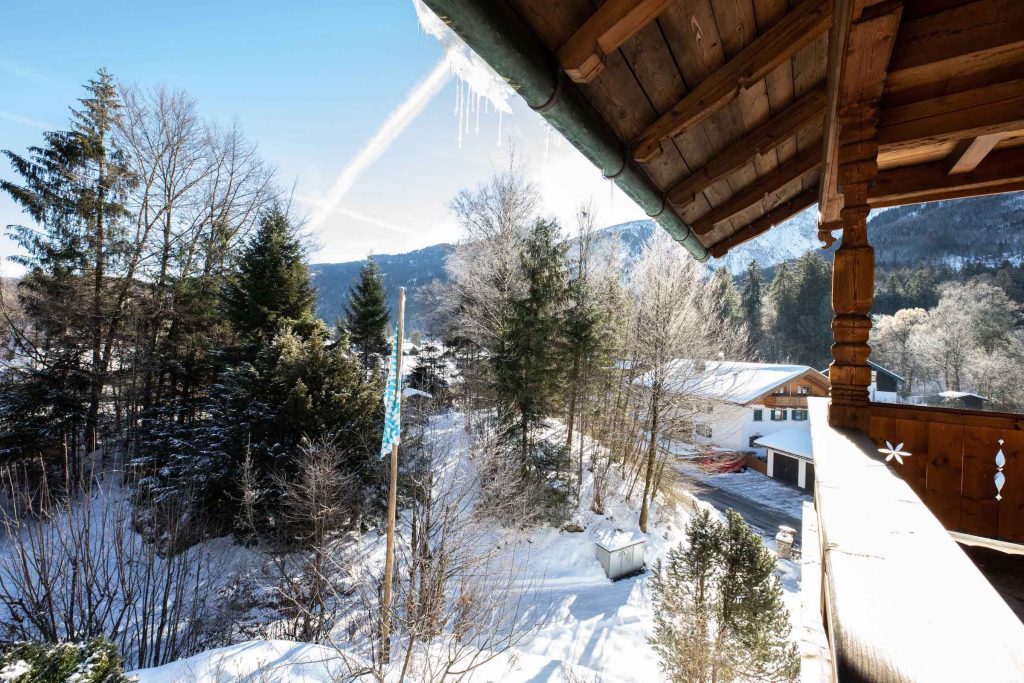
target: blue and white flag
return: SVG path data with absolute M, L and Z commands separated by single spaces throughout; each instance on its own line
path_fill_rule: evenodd
M 396 331 L 384 395 L 385 416 L 381 454 L 381 458 L 387 457 L 393 446 L 400 443 L 401 428 L 400 424 L 401 416 L 401 394 L 398 390 L 401 380 L 397 375 L 398 359 L 398 332 L 396 326 Z

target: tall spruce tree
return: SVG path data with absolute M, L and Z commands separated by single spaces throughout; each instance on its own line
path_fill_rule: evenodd
M 44 133 L 45 146 L 30 148 L 26 157 L 5 149 L 4 153 L 23 182 L 0 181 L 0 186 L 41 227 L 12 226 L 10 236 L 26 253 L 12 259 L 28 270 L 19 287 L 19 303 L 30 321 L 31 335 L 16 335 L 21 352 L 33 360 L 33 367 L 22 375 L 22 381 L 39 384 L 38 389 L 8 383 L 20 402 L 26 424 L 38 424 L 45 432 L 27 440 L 26 447 L 43 448 L 47 439 L 67 439 L 71 459 L 76 458 L 81 447 L 90 448 L 99 440 L 100 405 L 107 384 L 117 320 L 110 307 L 108 271 L 121 252 L 122 232 L 127 214 L 124 196 L 134 181 L 114 136 L 122 105 L 112 75 L 102 69 L 86 86 L 80 108 L 72 109 L 70 131 Z M 79 428 L 84 424 L 84 441 L 79 439 Z M 36 423 L 31 416 L 51 417 Z
M 800 304 L 797 294 L 798 279 L 795 266 L 784 262 L 776 266 L 774 276 L 767 288 L 762 311 L 763 329 L 763 353 L 767 362 L 789 362 L 794 360 L 797 352 L 793 344 L 798 344 L 796 327 Z
M 243 250 L 238 262 L 238 270 L 226 289 L 224 299 L 226 314 L 232 326 L 244 341 L 251 344 L 272 340 L 283 323 L 289 323 L 296 332 L 307 333 L 312 329 L 316 293 L 312 284 L 301 241 L 294 226 L 280 207 L 274 207 L 264 213 L 254 234 Z
M 360 271 L 359 278 L 350 293 L 346 308 L 346 326 L 352 346 L 358 353 L 365 372 L 369 372 L 373 358 L 387 354 L 388 350 L 387 333 L 387 324 L 390 316 L 387 304 L 382 272 L 371 255 Z
M 520 264 L 525 284 L 524 290 L 513 298 L 499 336 L 497 352 L 492 359 L 497 394 L 502 404 L 509 440 L 515 444 L 524 470 L 537 474 L 547 464 L 534 462 L 534 455 L 543 460 L 545 455 L 534 449 L 533 435 L 543 419 L 553 414 L 565 374 L 565 356 L 559 348 L 563 332 L 563 312 L 567 286 L 563 259 L 565 250 L 558 242 L 558 225 L 538 220 L 524 242 L 520 258 Z
M 731 273 L 727 268 L 723 267 L 718 269 L 713 273 L 710 285 L 709 296 L 717 305 L 717 313 L 722 317 L 723 321 L 733 325 L 738 325 L 744 322 L 744 311 L 740 295 L 736 287 Z
M 829 350 L 832 340 L 831 324 L 833 316 L 831 297 L 831 266 L 817 252 L 809 251 L 797 260 L 797 302 L 794 338 L 790 341 L 795 349 L 794 358 L 797 362 L 819 368 L 823 368 L 829 360 Z
M 763 299 L 764 277 L 762 269 L 756 260 L 751 260 L 745 272 L 741 297 L 741 304 L 748 333 L 753 338 L 759 338 L 762 325 L 762 315 Z

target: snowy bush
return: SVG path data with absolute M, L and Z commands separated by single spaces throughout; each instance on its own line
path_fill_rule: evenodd
M 17 643 L 6 647 L 0 660 L 0 681 L 7 683 L 130 683 L 136 679 L 125 674 L 122 668 L 122 661 L 113 645 L 101 639 L 78 643 L 47 644 L 27 642 Z

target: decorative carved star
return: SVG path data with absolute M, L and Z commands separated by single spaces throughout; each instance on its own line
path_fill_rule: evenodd
M 904 464 L 902 457 L 909 457 L 913 454 L 902 450 L 904 445 L 901 441 L 895 448 L 889 441 L 886 441 L 886 448 L 879 448 L 878 451 L 886 455 L 885 461 L 888 462 L 895 458 L 898 464 Z

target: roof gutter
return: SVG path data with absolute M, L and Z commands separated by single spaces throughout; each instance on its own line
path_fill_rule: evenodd
M 496 0 L 423 0 L 426 4 L 507 81 L 534 111 L 538 112 L 588 159 L 632 199 L 696 259 L 704 262 L 710 255 L 691 228 L 669 205 L 665 196 L 648 178 L 612 130 L 575 85 L 564 76 L 553 56 L 538 40 L 520 18 L 503 2 Z

